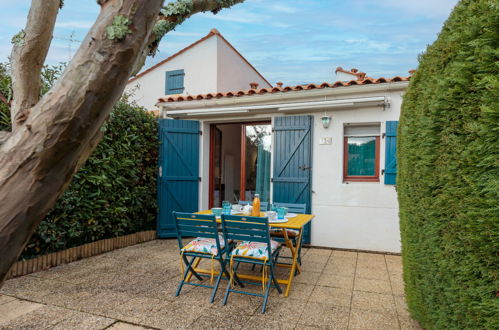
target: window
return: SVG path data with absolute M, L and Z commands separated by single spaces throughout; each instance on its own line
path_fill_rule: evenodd
M 349 124 L 344 127 L 344 167 L 343 171 L 344 181 L 379 182 L 379 161 L 380 139 L 380 128 L 379 124 L 373 125 L 359 125 Z
M 178 94 L 179 94 L 183 93 L 184 89 L 184 78 L 185 74 L 183 69 L 181 70 L 167 71 L 165 77 L 165 95 Z

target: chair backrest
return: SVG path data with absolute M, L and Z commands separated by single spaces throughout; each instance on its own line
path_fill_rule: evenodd
M 174 212 L 173 213 L 174 222 L 178 240 L 179 248 L 182 249 L 184 245 L 182 241 L 182 237 L 196 237 L 211 238 L 215 239 L 218 251 L 221 251 L 218 230 L 218 226 L 215 215 L 207 215 L 188 213 Z
M 283 203 L 275 202 L 274 205 L 278 207 L 284 207 L 288 208 L 288 212 L 293 213 L 301 214 L 305 214 L 306 212 L 307 204 Z
M 261 201 L 260 203 L 260 207 L 261 211 L 267 211 L 268 209 L 268 202 L 265 202 Z M 238 204 L 243 205 L 251 205 L 254 203 L 251 201 L 238 201 Z
M 237 216 L 233 215 L 222 215 L 222 229 L 224 237 L 224 240 L 232 239 L 233 240 L 238 240 L 267 243 L 270 248 L 270 239 L 268 217 Z M 268 258 L 271 259 L 271 249 L 269 248 L 269 254 Z

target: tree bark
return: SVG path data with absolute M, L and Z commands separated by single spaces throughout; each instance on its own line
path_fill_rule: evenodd
M 15 129 L 0 146 L 0 287 L 11 266 L 17 259 L 38 224 L 53 206 L 70 182 L 73 175 L 94 149 L 101 137 L 100 129 L 112 108 L 121 95 L 137 61 L 147 46 L 163 0 L 140 1 L 136 0 L 101 0 L 101 12 L 72 60 L 54 87 L 33 106 L 24 123 Z M 128 32 L 121 39 L 110 39 L 107 28 L 114 25 L 116 16 L 124 16 L 131 22 Z M 200 11 L 212 8 L 221 9 L 220 0 L 193 0 L 205 4 L 196 8 Z M 223 1 L 225 7 L 244 0 Z
M 27 22 L 25 29 L 19 33 L 13 42 L 13 47 L 11 55 L 12 71 L 12 84 L 14 95 L 11 110 L 12 132 L 26 119 L 29 114 L 29 110 L 39 101 L 41 86 L 40 74 L 49 49 L 56 20 L 60 4 L 60 0 L 32 0 Z

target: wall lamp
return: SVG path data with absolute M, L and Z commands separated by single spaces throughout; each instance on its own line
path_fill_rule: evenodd
M 323 117 L 321 117 L 322 124 L 325 129 L 327 129 L 330 125 L 331 121 L 331 117 L 329 116 L 325 113 Z

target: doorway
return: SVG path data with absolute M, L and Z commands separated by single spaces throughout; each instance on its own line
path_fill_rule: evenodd
M 270 172 L 272 133 L 270 121 L 260 122 L 236 123 L 212 124 L 210 128 L 210 182 L 209 207 L 220 207 L 222 202 L 226 200 L 235 203 L 239 200 L 252 200 L 256 193 L 260 194 L 261 201 L 270 202 Z

